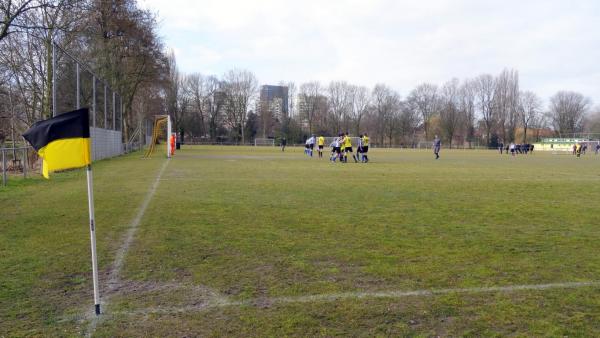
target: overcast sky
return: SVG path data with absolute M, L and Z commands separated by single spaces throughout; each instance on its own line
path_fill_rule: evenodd
M 498 74 L 505 67 L 519 70 L 522 89 L 533 90 L 546 100 L 558 90 L 575 90 L 591 98 L 596 106 L 600 104 L 600 1 L 506 0 L 499 1 L 471 0 L 421 0 L 417 1 L 371 0 L 154 0 L 139 0 L 142 6 L 159 14 L 160 32 L 168 48 L 174 50 L 180 70 L 186 73 L 196 72 L 219 75 L 234 67 L 248 69 L 255 73 L 261 84 L 276 84 L 282 81 L 304 82 L 318 79 L 325 84 L 335 79 L 370 86 L 383 81 L 405 96 L 417 85 L 424 82 L 440 84 L 454 77 L 462 79 L 484 73 Z

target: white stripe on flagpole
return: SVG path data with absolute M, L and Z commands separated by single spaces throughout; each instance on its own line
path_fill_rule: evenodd
M 95 311 L 96 315 L 100 315 L 100 301 L 98 275 L 98 268 L 96 250 L 95 222 L 94 204 L 93 193 L 93 180 L 92 169 L 91 164 L 87 166 L 87 178 L 88 198 L 90 233 L 91 246 L 92 258 L 93 280 L 94 300 L 95 307 Z

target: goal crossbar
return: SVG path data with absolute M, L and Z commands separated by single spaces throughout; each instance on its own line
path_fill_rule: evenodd
M 255 138 L 254 142 L 254 146 L 275 146 L 275 140 L 271 138 Z

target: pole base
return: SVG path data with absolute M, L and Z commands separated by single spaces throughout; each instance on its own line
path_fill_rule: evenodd
M 101 314 L 100 308 L 100 304 L 95 304 L 95 313 L 97 316 Z

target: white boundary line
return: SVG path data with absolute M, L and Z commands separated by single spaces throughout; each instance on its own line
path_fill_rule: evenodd
M 166 160 L 163 164 L 151 188 L 144 199 L 138 212 L 130 224 L 122 244 L 117 252 L 109 274 L 108 282 L 109 290 L 113 290 L 120 283 L 120 273 L 123 266 L 124 259 L 133 240 L 133 238 L 146 211 L 153 197 L 160 182 L 161 178 L 167 167 L 169 160 Z
M 324 302 L 329 302 L 352 299 L 381 298 L 397 299 L 411 297 L 429 297 L 438 295 L 455 294 L 507 293 L 512 293 L 524 291 L 535 291 L 557 289 L 575 289 L 589 287 L 600 287 L 600 281 L 586 281 L 584 282 L 570 282 L 539 284 L 532 284 L 499 286 L 464 288 L 428 289 L 408 291 L 351 292 L 349 292 L 288 297 L 259 298 L 237 301 L 228 300 L 221 297 L 209 300 L 206 302 L 188 306 L 176 307 L 154 307 L 141 310 L 127 311 L 119 311 L 111 313 L 111 315 L 137 315 L 160 314 L 172 314 L 194 312 L 199 312 L 216 308 L 235 306 L 272 305 L 281 305 L 297 303 Z
M 150 189 L 146 195 L 134 219 L 132 220 L 124 237 L 123 244 L 119 247 L 109 273 L 107 285 L 109 286 L 105 289 L 105 295 L 101 301 L 103 312 L 106 312 L 109 305 L 110 296 L 110 292 L 115 290 L 120 285 L 120 273 L 123 266 L 124 259 L 130 246 L 133 241 L 134 236 L 145 213 L 153 197 L 160 182 L 161 178 L 167 167 L 170 160 L 165 160 L 160 169 Z M 86 316 L 90 319 L 90 323 L 86 332 L 86 336 L 92 336 L 103 315 L 97 316 L 90 313 L 92 317 Z

